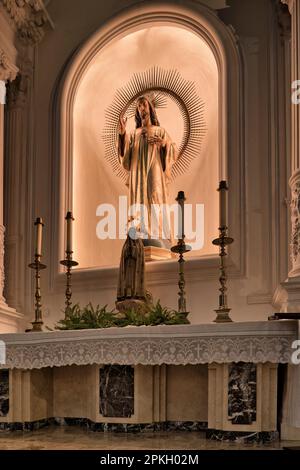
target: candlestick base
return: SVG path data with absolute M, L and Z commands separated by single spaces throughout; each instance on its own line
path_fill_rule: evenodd
M 65 259 L 60 261 L 60 264 L 69 268 L 72 267 L 78 266 L 79 263 L 73 260 L 69 259 Z
M 28 267 L 29 267 L 33 269 L 38 269 L 39 271 L 47 268 L 47 266 L 38 261 L 36 261 L 34 262 L 29 264 Z
M 178 244 L 172 247 L 171 246 L 171 251 L 178 254 L 183 254 L 192 250 L 191 246 L 188 245 L 183 242 L 182 243 L 178 243 Z
M 178 312 L 182 318 L 184 323 L 190 323 L 187 319 L 189 312 L 187 312 L 186 305 L 185 281 L 184 270 L 184 264 L 185 262 L 184 257 L 184 253 L 191 251 L 192 248 L 188 245 L 185 244 L 184 239 L 180 239 L 175 246 L 171 247 L 171 251 L 174 253 L 179 254 L 179 260 L 178 258 L 179 268 L 179 278 L 178 285 L 179 289 L 178 294 Z
M 229 315 L 229 312 L 232 310 L 229 308 L 218 308 L 220 309 L 215 309 L 216 314 L 217 312 L 217 316 L 214 321 L 214 322 L 219 323 L 223 323 L 232 322 L 232 320 Z
M 40 332 L 44 331 L 43 328 L 44 321 L 33 321 L 32 324 L 32 328 L 30 329 L 26 329 L 25 332 Z
M 224 246 L 232 244 L 234 241 L 234 239 L 230 237 L 224 236 L 220 236 L 222 237 L 217 238 L 212 241 L 213 244 L 219 246 L 226 245 Z
M 179 311 L 178 313 L 179 318 L 181 318 L 182 323 L 185 324 L 190 324 L 190 322 L 187 317 L 188 317 L 188 316 L 190 312 L 184 311 Z
M 67 315 L 71 308 L 72 304 L 72 289 L 71 282 L 72 272 L 72 268 L 78 265 L 78 262 L 73 260 L 72 257 L 73 251 L 68 251 L 67 249 L 66 254 L 66 258 L 60 261 L 60 264 L 66 267 L 66 284 L 65 299 L 66 297 L 65 303 L 66 307 L 65 308 L 65 317 L 66 319 Z

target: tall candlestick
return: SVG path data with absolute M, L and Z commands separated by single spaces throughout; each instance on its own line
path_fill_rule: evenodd
M 42 313 L 41 293 L 40 276 L 40 271 L 46 268 L 46 265 L 42 264 L 40 260 L 42 256 L 42 229 L 43 225 L 42 218 L 38 217 L 34 224 L 36 227 L 36 244 L 35 249 L 34 262 L 29 264 L 29 267 L 35 270 L 35 319 L 32 323 L 32 329 L 27 331 L 42 331 L 43 324 Z
M 179 227 L 179 232 L 178 237 L 181 241 L 182 240 L 185 238 L 184 227 L 184 202 L 186 199 L 184 193 L 184 191 L 179 191 L 176 200 L 177 201 L 180 208 L 181 218 L 178 220 L 180 220 Z
M 219 226 L 220 228 L 227 227 L 227 195 L 228 189 L 227 182 L 223 180 L 224 181 L 220 181 L 218 190 L 219 192 Z
M 227 275 L 226 264 L 225 260 L 227 256 L 226 246 L 232 244 L 234 240 L 228 236 L 228 227 L 224 226 L 219 228 L 219 238 L 213 240 L 212 243 L 215 245 L 219 246 L 220 265 L 219 269 L 220 273 L 219 280 L 220 284 L 219 293 L 219 306 L 216 310 L 217 316 L 214 322 L 230 322 L 232 321 L 229 315 L 230 309 L 227 304 Z
M 219 184 L 219 204 L 220 214 L 219 221 L 219 237 L 212 241 L 213 244 L 219 246 L 220 265 L 219 269 L 220 273 L 219 278 L 220 285 L 219 292 L 219 305 L 217 309 L 215 309 L 217 316 L 214 322 L 230 322 L 232 321 L 229 315 L 230 309 L 227 304 L 227 271 L 226 264 L 227 252 L 226 247 L 234 242 L 233 238 L 228 236 L 227 206 L 228 187 L 226 181 L 222 180 Z
M 67 222 L 67 235 L 66 248 L 66 252 L 71 253 L 73 252 L 72 245 L 73 238 L 72 223 L 74 219 L 72 215 L 72 212 L 67 212 L 66 218 L 65 218 Z
M 41 256 L 42 254 L 42 228 L 44 225 L 42 219 L 43 218 L 38 217 L 35 222 L 34 224 L 36 227 L 36 240 L 35 253 L 37 256 Z

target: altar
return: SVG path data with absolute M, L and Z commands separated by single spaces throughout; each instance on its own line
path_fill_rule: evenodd
M 6 345 L 6 359 L 0 370 L 0 428 L 8 430 L 32 430 L 54 422 L 61 424 L 75 423 L 86 424 L 93 430 L 108 430 L 131 431 L 172 429 L 205 430 L 209 433 L 267 432 L 272 435 L 279 430 L 278 415 L 278 365 L 289 365 L 293 351 L 292 343 L 298 338 L 298 321 L 291 320 L 210 324 L 113 328 L 92 330 L 7 334 L 0 335 L 0 339 Z

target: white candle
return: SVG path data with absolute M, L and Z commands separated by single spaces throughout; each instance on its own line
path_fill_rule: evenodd
M 184 233 L 184 206 L 185 196 L 183 191 L 179 191 L 176 199 L 178 202 L 180 208 L 181 216 L 181 225 L 179 225 L 179 232 L 178 236 L 180 240 L 184 239 L 185 234 Z
M 42 254 L 42 229 L 43 225 L 42 218 L 38 217 L 35 222 L 36 230 L 36 240 L 35 253 L 37 256 L 41 256 Z
M 219 187 L 218 192 L 219 190 L 219 227 L 223 227 L 227 226 L 227 205 L 228 207 L 227 198 L 228 187 L 226 181 L 220 181 Z
M 73 219 L 72 212 L 67 212 L 66 218 L 67 224 L 67 234 L 66 247 L 66 251 L 70 253 L 73 251 L 72 248 L 73 235 L 72 226 Z

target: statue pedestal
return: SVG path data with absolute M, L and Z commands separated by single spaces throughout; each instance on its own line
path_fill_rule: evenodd
M 116 307 L 119 312 L 122 313 L 129 310 L 132 310 L 138 313 L 145 313 L 147 308 L 147 304 L 146 300 L 135 299 L 131 299 L 130 298 L 122 300 L 117 300 L 116 303 Z
M 281 287 L 278 291 L 277 295 L 276 302 L 280 307 L 280 313 L 296 313 L 300 312 L 300 277 L 298 276 L 296 277 L 290 277 L 285 281 L 281 283 Z
M 157 261 L 169 259 L 175 257 L 169 249 L 159 247 L 151 246 L 144 246 L 145 263 L 146 262 L 153 261 Z
M 20 331 L 23 320 L 23 314 L 18 313 L 15 309 L 9 307 L 4 301 L 0 301 L 0 329 L 1 333 L 16 333 Z

